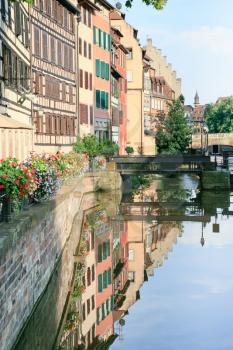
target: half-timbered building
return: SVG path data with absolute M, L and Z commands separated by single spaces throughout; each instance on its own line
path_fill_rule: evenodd
M 31 9 L 32 54 L 32 66 L 33 88 L 36 98 L 33 107 L 33 117 L 35 125 L 35 147 L 37 151 L 69 151 L 75 141 L 78 130 L 77 83 L 76 64 L 77 62 L 76 51 L 77 16 L 79 12 L 75 1 L 65 0 L 55 0 L 49 1 L 39 0 L 35 0 L 34 4 Z

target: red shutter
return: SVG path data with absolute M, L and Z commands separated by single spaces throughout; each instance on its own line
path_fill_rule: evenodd
M 80 74 L 79 78 L 80 84 L 80 88 L 83 88 L 83 71 L 84 70 L 80 69 Z
M 88 72 L 85 72 L 85 89 L 88 89 Z
M 90 72 L 89 79 L 89 88 L 92 92 L 92 80 L 93 78 L 91 73 Z

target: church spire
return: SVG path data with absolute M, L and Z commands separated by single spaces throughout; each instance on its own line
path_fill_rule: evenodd
M 200 101 L 199 96 L 197 91 L 196 90 L 196 94 L 194 98 L 194 105 L 195 107 L 200 104 Z

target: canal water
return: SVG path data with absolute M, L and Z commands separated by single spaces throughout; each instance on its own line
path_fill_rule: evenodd
M 72 276 L 68 295 L 62 300 L 61 271 L 66 260 L 62 260 L 54 273 L 46 290 L 28 324 L 21 336 L 15 349 L 20 350 L 81 349 L 142 350 L 174 350 L 199 349 L 224 350 L 233 349 L 233 211 L 233 197 L 230 192 L 199 191 L 197 178 L 185 175 L 177 177 L 132 178 L 133 189 L 122 194 L 121 202 L 115 202 L 115 196 L 110 196 L 85 213 L 82 222 L 82 233 L 72 271 L 65 271 Z M 61 304 L 65 305 L 60 319 L 56 319 L 56 310 Z

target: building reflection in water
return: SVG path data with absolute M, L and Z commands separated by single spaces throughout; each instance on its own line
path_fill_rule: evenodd
M 83 220 L 82 237 L 77 252 L 77 259 L 74 271 L 73 282 L 64 314 L 63 327 L 59 339 L 60 349 L 108 349 L 118 336 L 122 339 L 122 328 L 125 323 L 124 317 L 128 312 L 129 308 L 140 298 L 140 287 L 153 275 L 156 268 L 163 265 L 164 261 L 171 250 L 181 232 L 180 224 L 166 222 L 161 224 L 155 221 L 151 222 L 118 220 L 114 218 L 109 218 L 105 210 L 99 207 L 94 210 L 87 212 Z

